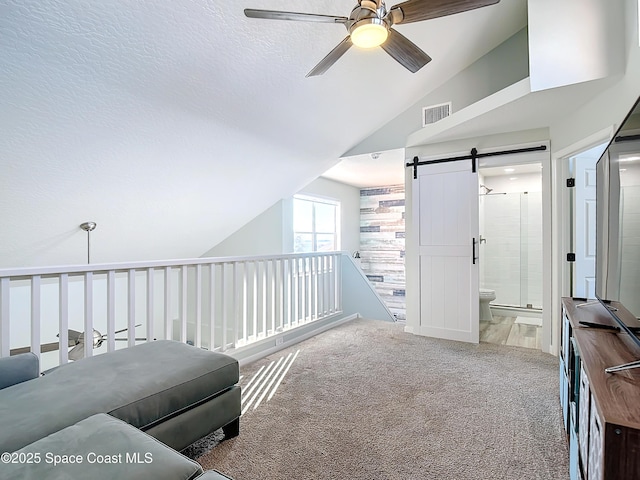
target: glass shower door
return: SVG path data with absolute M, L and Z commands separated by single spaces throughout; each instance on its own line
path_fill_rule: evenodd
M 542 199 L 541 192 L 523 193 L 491 194 L 482 196 L 483 208 L 483 242 L 481 248 L 481 287 L 496 291 L 496 300 L 491 304 L 524 308 L 542 308 Z

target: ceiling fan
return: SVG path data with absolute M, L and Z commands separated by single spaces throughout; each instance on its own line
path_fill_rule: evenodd
M 381 47 L 398 62 L 414 74 L 432 59 L 416 45 L 392 27 L 393 25 L 417 22 L 450 15 L 498 3 L 501 0 L 408 0 L 387 9 L 383 0 L 360 0 L 348 17 L 268 10 L 244 9 L 245 16 L 253 18 L 343 24 L 349 33 L 345 39 L 337 46 L 308 73 L 307 77 L 320 75 L 324 73 L 353 45 L 363 48 Z
M 85 337 L 84 332 L 80 332 L 70 329 L 68 331 L 69 346 L 73 347 L 68 353 L 68 359 L 75 361 L 84 358 L 85 352 L 84 353 Z M 99 348 L 106 339 L 107 338 L 106 334 L 102 334 L 97 330 L 93 328 L 93 348 Z M 114 334 L 121 333 L 129 329 L 125 328 L 120 330 L 115 331 Z M 115 338 L 116 341 L 127 341 L 127 338 Z M 144 341 L 144 338 L 136 338 L 137 341 Z M 137 327 L 142 324 L 139 324 L 134 326 Z

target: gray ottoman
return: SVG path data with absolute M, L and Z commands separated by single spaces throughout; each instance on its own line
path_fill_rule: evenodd
M 181 450 L 197 440 L 222 427 L 228 438 L 237 435 L 241 404 L 239 387 L 235 385 L 239 378 L 238 362 L 230 356 L 197 348 L 178 342 L 160 340 L 88 358 L 62 366 L 43 376 L 0 390 L 0 452 L 12 452 L 95 414 L 106 413 L 122 420 L 158 439 L 176 450 Z
M 0 475 L 2 479 L 29 480 L 45 479 L 49 480 L 86 479 L 99 480 L 114 479 L 170 479 L 191 480 L 197 478 L 203 472 L 200 465 L 130 425 L 107 414 L 97 414 L 26 446 L 13 453 L 16 463 L 2 463 Z M 226 478 L 224 477 L 204 477 L 208 478 Z

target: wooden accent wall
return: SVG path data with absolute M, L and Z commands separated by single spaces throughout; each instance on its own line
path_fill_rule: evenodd
M 404 185 L 361 189 L 360 194 L 361 203 L 360 230 L 360 262 L 362 269 L 380 296 L 397 319 L 402 321 L 406 320 L 405 281 L 405 190 Z

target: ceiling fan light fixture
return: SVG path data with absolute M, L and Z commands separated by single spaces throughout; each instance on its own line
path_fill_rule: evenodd
M 377 47 L 381 45 L 387 40 L 389 33 L 388 28 L 384 21 L 378 18 L 369 18 L 358 21 L 351 28 L 350 33 L 351 41 L 355 46 L 366 49 Z

